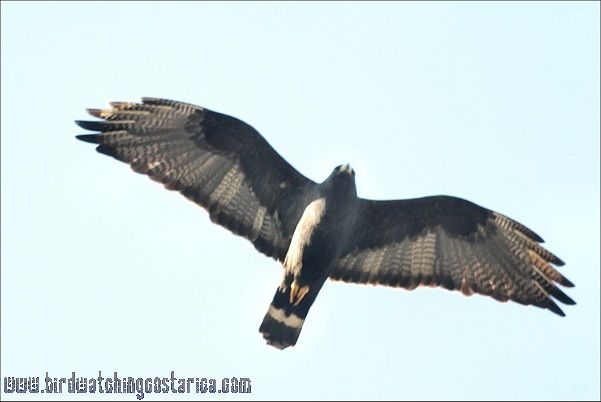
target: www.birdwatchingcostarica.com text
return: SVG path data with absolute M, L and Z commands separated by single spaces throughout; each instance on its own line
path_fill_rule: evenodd
M 75 394 L 97 393 L 104 394 L 134 394 L 138 400 L 142 400 L 146 394 L 163 394 L 167 393 L 180 394 L 186 393 L 207 394 L 246 394 L 251 393 L 251 382 L 250 378 L 230 377 L 220 379 L 192 377 L 178 378 L 173 370 L 168 377 L 127 377 L 121 376 L 115 371 L 112 376 L 105 377 L 100 370 L 97 377 L 78 377 L 74 371 L 70 377 L 55 377 L 46 372 L 44 377 L 20 377 L 8 376 L 3 378 L 3 393 L 8 394 L 17 393 L 24 394 L 29 393 L 40 394 L 62 394 L 66 393 Z

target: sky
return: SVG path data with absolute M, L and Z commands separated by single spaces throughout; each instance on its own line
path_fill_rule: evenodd
M 143 378 L 186 377 L 251 379 L 251 394 L 144 394 L 144 400 L 205 399 L 349 399 L 552 400 L 599 399 L 600 358 L 599 159 L 600 116 L 599 2 L 449 2 L 141 3 L 107 2 L 73 3 L 1 2 L 1 377 L 54 377 L 113 377 Z M 441 194 L 458 196 L 517 219 L 541 235 L 549 249 L 567 262 L 560 270 L 577 286 L 567 292 L 579 304 L 565 307 L 565 319 L 540 309 L 437 289 L 402 290 L 327 282 L 306 321 L 297 345 L 282 352 L 265 345 L 258 328 L 280 279 L 280 264 L 255 251 L 249 242 L 210 222 L 206 211 L 73 137 L 84 132 L 72 121 L 86 118 L 85 109 L 106 107 L 109 101 L 136 101 L 143 96 L 163 97 L 192 103 L 235 116 L 251 124 L 301 173 L 319 182 L 336 166 L 349 161 L 355 171 L 359 196 L 386 200 Z M 3 384 L 2 399 L 136 400 L 135 394 L 7 394 Z

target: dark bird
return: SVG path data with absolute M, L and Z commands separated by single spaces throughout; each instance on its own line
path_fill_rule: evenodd
M 207 209 L 212 221 L 251 241 L 257 250 L 283 263 L 283 276 L 259 329 L 269 345 L 282 349 L 296 344 L 305 319 L 326 279 L 413 289 L 419 286 L 441 287 L 468 295 L 479 293 L 503 302 L 510 300 L 547 309 L 561 316 L 565 315 L 553 299 L 569 305 L 576 303 L 556 286 L 575 286 L 551 265 L 563 266 L 564 262 L 539 244 L 544 240 L 525 226 L 503 215 L 462 199 L 449 196 L 435 196 L 401 200 L 375 201 L 357 197 L 354 170 L 347 164 L 336 167 L 324 182 L 316 183 L 302 175 L 281 157 L 255 129 L 241 120 L 194 105 L 165 99 L 143 98 L 141 103 L 113 102 L 108 110 L 88 109 L 89 114 L 101 120 L 76 122 L 80 127 L 97 133 L 76 136 L 83 141 L 98 144 L 97 151 L 129 164 L 134 171 L 145 174 Z

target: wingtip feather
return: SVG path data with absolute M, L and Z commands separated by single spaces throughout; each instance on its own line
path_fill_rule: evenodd
M 560 307 L 554 302 L 550 299 L 548 299 L 545 307 L 554 313 L 562 317 L 565 317 L 566 315 Z
M 576 287 L 575 286 L 575 284 L 568 279 L 564 277 L 562 277 L 562 279 L 559 283 L 563 286 L 570 288 Z
M 97 144 L 99 143 L 99 135 L 97 134 L 83 134 L 81 135 L 76 135 L 76 138 L 81 141 L 90 143 Z
M 86 109 L 85 109 L 88 114 L 94 117 L 101 118 L 102 118 L 102 109 L 88 108 Z
M 563 303 L 567 305 L 574 305 L 576 304 L 574 300 L 567 295 L 558 288 L 554 287 L 550 293 L 554 298 Z
M 75 120 L 75 124 L 76 124 L 80 127 L 86 130 L 95 131 L 101 131 L 99 125 L 100 121 L 93 121 L 79 120 Z

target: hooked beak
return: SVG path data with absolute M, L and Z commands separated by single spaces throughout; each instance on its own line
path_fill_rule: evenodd
M 346 173 L 350 175 L 353 175 L 353 170 L 348 163 L 341 167 L 340 172 L 342 172 Z

